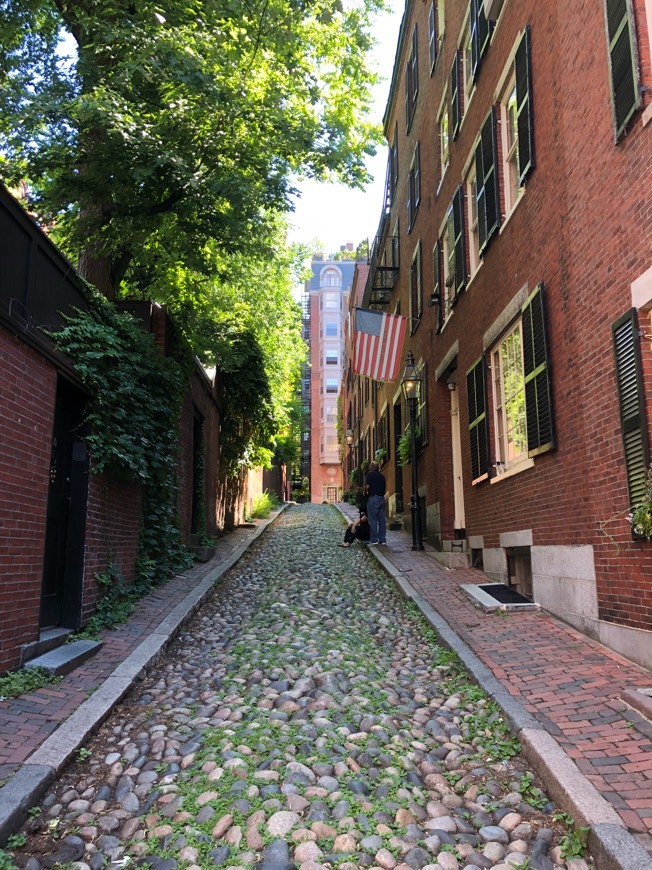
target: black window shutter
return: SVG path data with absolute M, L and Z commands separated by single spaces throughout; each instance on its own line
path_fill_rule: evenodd
M 480 138 L 476 151 L 476 196 L 478 212 L 478 225 L 479 251 L 481 255 L 500 225 L 500 214 L 497 163 L 497 154 L 495 125 L 495 110 L 493 106 L 482 127 Z
M 407 214 L 408 232 L 410 232 L 413 223 L 414 207 L 413 199 L 414 177 L 414 172 L 411 168 L 408 175 L 407 204 Z
M 420 144 L 418 141 L 415 148 L 414 164 L 415 168 L 414 173 L 414 210 L 416 211 L 420 202 Z
M 539 284 L 522 307 L 523 360 L 524 372 L 528 457 L 534 456 L 554 448 L 554 432 L 550 378 L 550 370 L 548 358 L 543 293 L 543 284 Z
M 436 12 L 434 0 L 432 0 L 429 12 L 428 22 L 429 28 L 429 51 L 430 67 L 432 71 L 436 62 L 437 54 Z
M 478 12 L 478 36 L 479 56 L 480 60 L 486 52 L 490 39 L 492 27 L 492 23 L 486 17 L 484 9 L 484 4 L 483 0 L 477 0 Z
M 472 77 L 475 82 L 479 71 L 481 60 L 488 46 L 491 33 L 491 22 L 486 18 L 483 0 L 470 0 L 470 25 L 471 47 L 471 65 Z
M 606 0 L 606 9 L 607 29 L 615 135 L 616 142 L 624 131 L 629 120 L 640 104 L 641 100 L 639 87 L 634 22 L 631 7 L 631 0 Z
M 534 165 L 533 112 L 531 85 L 531 59 L 530 28 L 528 24 L 516 52 L 515 63 L 517 108 L 518 150 L 519 181 L 521 185 Z
M 471 464 L 472 480 L 476 480 L 488 472 L 489 462 L 488 425 L 486 409 L 486 398 L 484 358 L 482 356 L 467 372 L 467 390 L 468 420 L 471 454 Z
M 451 73 L 451 116 L 452 138 L 454 140 L 458 134 L 462 115 L 460 79 L 460 52 L 458 49 L 455 53 Z
M 466 257 L 464 223 L 464 193 L 462 185 L 459 185 L 453 199 L 453 209 L 455 264 L 454 284 L 456 293 L 459 293 L 464 287 L 466 283 Z
M 621 423 L 630 506 L 636 505 L 643 497 L 646 474 L 649 459 L 641 360 L 637 310 L 633 308 L 612 325 L 613 334 L 616 372 L 620 409 Z
M 431 303 L 437 306 L 438 310 L 437 315 L 437 327 L 439 331 L 441 326 L 443 306 L 441 279 L 441 244 L 438 238 L 433 249 L 433 290 L 431 296 Z
M 412 106 L 411 91 L 411 74 L 410 63 L 408 62 L 405 68 L 405 92 L 406 125 L 406 129 L 409 133 L 411 122 L 411 110 Z
M 471 52 L 471 67 L 472 77 L 475 82 L 479 66 L 478 26 L 477 9 L 478 0 L 470 0 L 469 14 L 470 30 Z
M 417 23 L 414 26 L 412 37 L 412 56 L 411 61 L 412 83 L 412 98 L 413 102 L 416 102 L 419 84 L 418 81 L 418 38 Z

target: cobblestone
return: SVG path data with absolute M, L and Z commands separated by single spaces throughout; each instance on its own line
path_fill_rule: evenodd
M 75 827 L 75 859 L 94 869 L 128 859 L 161 870 L 183 867 L 302 867 L 499 868 L 537 861 L 543 866 L 567 867 L 558 848 L 559 826 L 551 830 L 553 806 L 536 790 L 498 711 L 460 674 L 419 615 L 405 602 L 368 552 L 337 548 L 343 525 L 333 509 L 307 505 L 288 510 L 232 571 L 183 631 L 161 661 L 110 718 L 89 746 L 90 758 L 74 764 L 57 781 L 43 803 L 48 815 L 27 824 L 39 842 L 16 852 L 16 860 L 31 870 L 52 866 L 63 846 L 55 839 Z

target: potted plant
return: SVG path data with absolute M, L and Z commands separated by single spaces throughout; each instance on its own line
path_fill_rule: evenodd
M 382 466 L 387 460 L 388 454 L 386 448 L 382 447 L 375 451 L 375 459 L 378 464 Z

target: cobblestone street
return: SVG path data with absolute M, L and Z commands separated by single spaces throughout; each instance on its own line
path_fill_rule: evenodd
M 161 870 L 204 867 L 317 868 L 323 867 L 440 868 L 584 868 L 583 859 L 563 860 L 560 845 L 566 827 L 553 819 L 554 808 L 537 789 L 498 710 L 464 675 L 424 621 L 362 546 L 341 550 L 342 519 L 332 507 L 307 505 L 285 511 L 218 586 L 215 594 L 184 629 L 155 670 L 137 686 L 53 786 L 42 803 L 42 815 L 26 823 L 27 843 L 15 852 L 17 862 L 31 870 L 66 863 L 84 870 L 136 862 Z

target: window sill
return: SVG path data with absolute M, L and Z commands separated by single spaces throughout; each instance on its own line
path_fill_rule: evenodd
M 448 170 L 449 163 L 447 163 L 443 170 L 442 174 L 437 187 L 436 192 L 436 196 L 439 196 L 441 189 L 445 179 L 447 168 Z
M 521 188 L 521 190 L 511 210 L 505 217 L 499 229 L 498 236 L 502 235 L 503 232 L 510 222 L 519 205 L 525 196 L 525 188 Z
M 490 482 L 492 485 L 526 470 L 534 467 L 535 463 L 534 459 L 529 458 L 510 467 L 496 476 L 491 478 Z
M 465 287 L 466 291 L 470 290 L 474 281 L 480 270 L 483 261 L 480 259 L 478 264 L 473 272 L 467 280 Z

